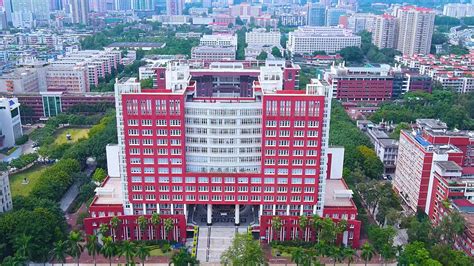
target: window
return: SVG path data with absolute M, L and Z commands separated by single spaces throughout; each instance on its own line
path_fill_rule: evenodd
M 275 179 L 274 178 L 270 178 L 266 177 L 265 179 L 264 177 L 264 184 L 274 184 L 275 183 Z

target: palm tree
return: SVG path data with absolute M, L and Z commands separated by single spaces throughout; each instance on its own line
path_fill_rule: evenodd
M 374 249 L 369 243 L 365 243 L 362 247 L 362 250 L 361 255 L 365 262 L 365 265 L 367 265 L 368 261 L 370 261 L 375 253 Z
M 106 234 L 109 230 L 109 226 L 107 224 L 103 223 L 101 224 L 100 224 L 99 228 L 99 232 L 102 236 L 106 236 Z
M 303 215 L 304 216 L 300 216 L 299 221 L 299 225 L 302 232 L 302 237 L 304 241 L 307 241 L 306 236 L 307 238 L 307 227 L 309 224 L 309 220 L 307 216 Z
M 87 250 L 89 255 L 93 257 L 94 263 L 95 266 L 96 264 L 96 255 L 100 253 L 100 251 L 101 247 L 99 246 L 98 239 L 96 235 L 91 235 L 87 236 L 87 241 L 86 246 L 85 246 Z
M 386 244 L 385 244 L 380 251 L 380 254 L 383 259 L 383 265 L 386 265 L 386 261 L 389 259 L 394 258 L 396 253 L 395 249 L 392 245 Z
M 136 254 L 138 258 L 140 258 L 141 261 L 143 266 L 145 265 L 145 262 L 146 258 L 150 256 L 151 249 L 150 248 L 150 247 L 143 244 L 139 244 L 141 245 L 137 245 L 136 250 Z
M 100 251 L 101 251 L 101 253 L 104 257 L 109 259 L 110 266 L 112 265 L 112 258 L 117 255 L 117 248 L 113 241 L 113 238 L 111 237 L 103 237 L 102 239 L 103 245 Z
M 68 240 L 68 244 L 69 248 L 68 249 L 68 254 L 75 258 L 76 260 L 77 265 L 79 266 L 79 259 L 84 249 L 81 243 L 83 240 L 81 233 L 77 231 L 71 231 Z
M 183 248 L 178 251 L 180 252 L 175 253 L 171 258 L 169 265 L 180 266 L 190 266 L 199 265 L 199 262 L 195 257 L 191 256 L 185 248 Z
M 311 222 L 311 226 L 314 230 L 316 235 L 317 235 L 317 240 L 319 243 L 319 233 L 321 225 L 321 217 L 319 215 L 315 214 L 316 215 L 313 215 Z
M 165 239 L 166 239 L 169 233 L 174 227 L 174 222 L 172 218 L 168 218 L 164 220 Z
M 156 239 L 158 239 L 158 237 L 160 234 L 156 229 L 156 227 L 160 224 L 161 220 L 160 215 L 157 213 L 153 213 L 150 219 L 151 224 L 155 227 L 155 231 Z
M 24 234 L 22 234 L 14 240 L 14 246 L 16 250 L 16 257 L 23 258 L 27 261 L 29 261 L 30 257 L 32 248 L 31 247 L 31 243 L 32 237 Z
M 291 253 L 291 259 L 297 266 L 302 265 L 308 265 L 307 261 L 308 257 L 306 251 L 302 248 L 300 247 L 296 247 Z
M 127 264 L 127 265 L 131 265 L 135 264 L 134 261 L 134 260 L 136 253 L 136 247 L 134 244 L 127 240 L 126 240 L 122 242 L 119 248 L 119 256 L 125 256 Z
M 146 229 L 146 226 L 148 222 L 146 218 L 142 215 L 137 218 L 137 223 L 139 227 L 139 239 L 141 240 L 143 237 L 143 233 Z
M 348 260 L 348 266 L 350 266 L 350 265 L 354 260 L 354 256 L 356 255 L 356 251 L 354 249 L 350 248 L 344 248 L 343 251 L 344 258 Z
M 336 262 L 342 262 L 344 258 L 344 255 L 342 249 L 340 247 L 332 246 L 329 253 L 330 253 L 330 255 L 334 261 L 334 266 L 336 265 Z
M 61 262 L 62 266 L 66 260 L 68 246 L 68 242 L 62 240 L 58 240 L 60 241 L 54 243 L 53 246 L 53 248 L 51 252 L 52 260 L 55 261 Z
M 25 258 L 16 256 L 13 257 L 9 256 L 5 258 L 4 259 L 1 264 L 3 266 L 23 266 L 25 262 Z
M 273 217 L 271 222 L 272 226 L 277 234 L 277 240 L 281 240 L 279 236 L 280 235 L 281 237 L 281 233 L 280 231 L 282 227 L 282 221 L 280 217 L 278 216 L 274 216 L 276 217 Z
M 113 236 L 113 241 L 115 241 L 116 235 L 116 230 L 118 226 L 120 221 L 118 217 L 115 216 L 111 218 L 110 222 L 111 228 L 113 232 L 112 234 Z

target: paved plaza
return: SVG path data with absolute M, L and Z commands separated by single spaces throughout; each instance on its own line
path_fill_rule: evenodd
M 230 226 L 226 227 L 222 226 L 210 226 L 212 227 L 201 226 L 199 233 L 197 256 L 198 260 L 203 263 L 205 262 L 216 263 L 220 262 L 220 258 L 223 252 L 228 249 L 231 244 L 236 233 L 245 233 L 247 230 L 247 228 L 242 226 L 238 227 L 234 227 Z

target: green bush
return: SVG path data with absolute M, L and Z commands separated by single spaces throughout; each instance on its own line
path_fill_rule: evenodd
M 34 153 L 29 153 L 31 154 L 25 154 L 16 159 L 14 159 L 10 162 L 10 166 L 19 169 L 21 169 L 34 162 L 38 159 L 38 154 Z
M 15 140 L 15 145 L 22 145 L 26 143 L 29 139 L 29 136 L 25 134 L 26 135 L 24 135 L 20 137 Z

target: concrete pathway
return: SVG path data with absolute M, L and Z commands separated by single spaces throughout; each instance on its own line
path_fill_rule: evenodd
M 77 196 L 79 192 L 79 185 L 76 181 L 67 191 L 63 196 L 61 199 L 60 203 L 60 207 L 63 212 L 67 212 L 66 211 Z

